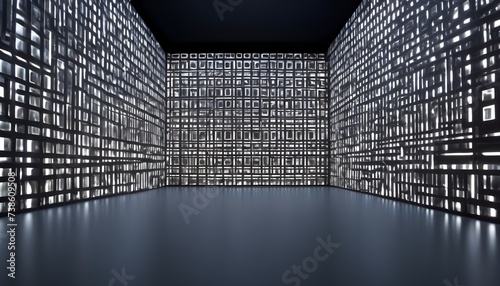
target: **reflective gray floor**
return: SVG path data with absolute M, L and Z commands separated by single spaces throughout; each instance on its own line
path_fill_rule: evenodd
M 63 285 L 167 286 L 228 285 L 234 286 L 255 285 L 349 285 L 419 286 L 436 285 L 494 286 L 500 284 L 499 225 L 474 220 L 371 196 L 332 188 L 226 188 L 222 189 L 184 188 L 169 188 L 81 203 L 18 215 L 17 246 L 16 258 L 17 266 L 16 280 L 6 279 L 7 240 L 0 235 L 1 270 L 0 285 L 54 286 Z M 1 235 L 6 232 L 7 218 L 0 218 Z M 179 206 L 185 211 L 185 218 L 181 213 Z

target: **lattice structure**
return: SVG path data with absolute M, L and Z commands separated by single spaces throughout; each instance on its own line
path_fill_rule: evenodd
M 16 172 L 18 209 L 27 209 L 45 205 L 157 187 L 164 184 L 165 157 L 164 150 L 165 92 L 165 54 L 128 1 L 97 1 L 17 0 L 19 1 L 0 1 L 0 212 L 6 212 L 7 192 L 7 174 L 12 170 Z
M 491 0 L 409 1 L 388 1 L 364 1 L 329 49 L 328 56 L 330 71 L 331 185 L 387 196 L 474 215 L 497 218 L 500 207 L 500 87 L 498 80 L 500 64 L 500 2 Z
M 329 49 L 326 57 L 322 54 L 180 54 L 166 55 L 128 1 L 56 0 L 0 1 L 0 214 L 7 211 L 8 172 L 15 171 L 18 188 L 18 210 L 170 185 L 332 185 L 498 220 L 500 205 L 500 85 L 496 80 L 500 70 L 500 2 L 492 0 L 450 0 L 364 1 Z
M 326 185 L 328 173 L 328 139 L 326 63 L 324 54 L 173 54 L 167 61 L 167 153 L 167 180 L 170 185 Z

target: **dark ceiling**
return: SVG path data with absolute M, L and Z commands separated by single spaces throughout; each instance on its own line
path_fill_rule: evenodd
M 332 0 L 131 0 L 131 2 L 153 32 L 165 51 L 170 53 L 179 52 L 326 52 L 328 47 L 359 5 L 361 0 L 348 1 Z

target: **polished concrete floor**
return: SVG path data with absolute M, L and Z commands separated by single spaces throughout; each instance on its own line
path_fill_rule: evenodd
M 6 277 L 7 241 L 5 237 L 7 218 L 0 218 L 1 285 L 51 286 L 96 285 L 137 286 L 227 285 L 234 286 L 253 285 L 257 286 L 276 285 L 421 286 L 495 286 L 500 285 L 500 226 L 363 194 L 332 188 L 168 188 L 87 202 L 17 215 L 16 281 Z

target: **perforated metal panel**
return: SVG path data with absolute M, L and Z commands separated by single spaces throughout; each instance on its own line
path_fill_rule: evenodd
M 326 63 L 325 54 L 175 54 L 168 59 L 167 82 L 167 177 L 169 185 L 323 185 L 327 183 L 328 149 Z
M 165 164 L 164 141 L 165 101 L 165 54 L 128 1 L 0 1 L 0 212 L 7 212 L 7 174 L 12 170 L 16 173 L 18 210 L 111 194 L 136 191 L 164 185 Z
M 498 81 L 500 62 L 500 5 L 498 1 L 485 0 L 421 1 L 364 1 L 329 50 L 328 57 L 330 68 L 331 185 L 367 192 L 475 215 L 497 218 L 500 207 L 500 87 Z

